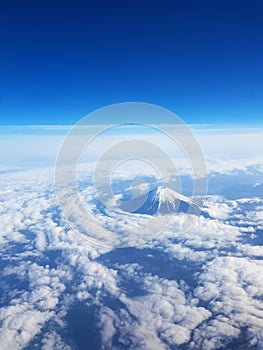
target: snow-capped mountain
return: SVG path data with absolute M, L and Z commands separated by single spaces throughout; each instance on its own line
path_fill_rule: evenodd
M 173 213 L 182 212 L 187 213 L 190 207 L 199 210 L 198 206 L 189 198 L 167 187 L 163 186 L 159 186 L 146 194 L 121 205 L 122 210 L 131 212 L 136 213 L 152 215 L 159 214 L 169 214 Z M 139 204 L 142 203 L 142 205 Z

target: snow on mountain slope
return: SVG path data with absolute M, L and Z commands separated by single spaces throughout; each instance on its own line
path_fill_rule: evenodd
M 190 207 L 194 208 L 199 209 L 197 205 L 192 202 L 189 198 L 167 187 L 159 186 L 146 194 L 121 205 L 121 209 L 125 211 L 136 213 L 152 215 L 159 214 L 169 214 L 173 213 L 182 212 L 187 213 Z M 139 204 L 142 203 L 142 205 Z

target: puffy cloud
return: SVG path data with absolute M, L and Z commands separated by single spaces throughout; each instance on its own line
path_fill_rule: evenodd
M 36 334 L 40 333 L 42 326 L 54 315 L 54 311 L 44 311 L 44 312 L 34 309 L 28 302 L 24 302 L 18 304 L 14 303 L 8 307 L 4 308 L 0 311 L 0 318 L 2 325 L 0 332 L 0 340 L 2 350 L 8 349 L 20 349 L 24 347 Z
M 255 332 L 259 331 L 258 336 L 262 330 L 263 314 L 263 306 L 260 300 L 263 295 L 263 284 L 261 276 L 263 267 L 262 261 L 256 260 L 251 260 L 245 257 L 218 257 L 207 264 L 199 280 L 200 285 L 195 289 L 195 296 L 206 302 L 209 308 L 214 315 L 214 319 L 205 324 L 199 329 L 194 332 L 195 345 L 201 349 L 212 349 L 219 348 L 226 342 L 228 337 L 237 337 L 243 327 L 247 327 Z
M 109 215 L 98 215 L 107 236 L 108 245 L 96 245 L 73 231 L 59 212 L 53 186 L 53 173 L 49 170 L 35 170 L 21 173 L 2 174 L 0 189 L 3 195 L 1 208 L 0 237 L 2 245 L 1 257 L 5 267 L 2 272 L 1 300 L 5 301 L 0 313 L 1 322 L 0 341 L 6 349 L 22 349 L 38 335 L 43 348 L 69 349 L 69 345 L 63 342 L 63 331 L 67 326 L 66 317 L 74 302 L 89 303 L 97 307 L 97 320 L 104 349 L 126 347 L 133 349 L 167 349 L 183 344 L 194 349 L 215 349 L 226 345 L 228 340 L 239 336 L 243 326 L 249 328 L 248 346 L 262 346 L 262 329 L 263 309 L 261 300 L 263 288 L 261 276 L 263 271 L 262 261 L 258 259 L 262 256 L 262 248 L 259 244 L 252 246 L 248 241 L 262 223 L 262 201 L 258 198 L 227 200 L 223 197 L 213 196 L 207 198 L 206 206 L 216 219 L 199 217 L 189 232 L 181 232 L 180 228 L 184 220 L 184 213 L 176 216 L 172 225 L 157 236 L 152 234 L 153 223 L 145 216 L 126 213 L 116 212 Z M 108 262 L 106 258 L 108 253 L 119 251 L 114 248 L 121 243 L 130 246 L 138 244 L 137 251 L 147 251 L 146 257 L 134 254 L 133 260 L 122 264 L 117 258 L 115 264 Z M 82 192 L 88 209 L 96 213 L 97 208 L 92 201 L 91 189 L 87 187 Z M 160 263 L 156 250 L 167 257 L 162 268 L 168 274 L 161 276 L 153 266 Z M 61 334 L 51 325 L 51 321 L 62 329 Z M 195 267 L 187 269 L 189 276 L 184 275 L 183 266 Z M 84 218 L 88 231 L 94 229 Z M 175 271 L 169 276 L 170 266 L 176 266 Z M 131 290 L 133 285 L 139 288 L 134 295 Z M 15 278 L 11 293 L 10 278 Z M 161 224 L 169 217 L 160 217 Z M 188 280 L 194 281 L 192 285 L 187 284 Z
M 234 211 L 235 213 L 238 206 L 237 202 L 232 200 L 232 201 L 228 200 L 226 203 L 226 201 L 223 197 L 217 196 L 208 196 L 205 202 L 204 203 L 204 209 L 212 218 L 224 220 L 228 218 Z
M 238 250 L 242 252 L 243 256 L 244 255 L 255 257 L 262 257 L 263 255 L 263 246 L 252 246 L 248 244 L 243 244 L 238 246 Z
M 48 350 L 52 349 L 61 350 L 71 350 L 72 348 L 71 346 L 67 344 L 62 340 L 61 336 L 54 331 L 50 333 L 49 333 L 43 338 L 42 343 L 42 350 Z
M 234 339 L 238 337 L 240 333 L 240 328 L 233 326 L 231 321 L 227 318 L 223 316 L 219 316 L 215 319 L 213 319 L 204 324 L 199 328 L 194 331 L 193 341 L 190 342 L 189 347 L 190 349 L 211 350 L 225 348 L 230 339 Z
M 117 313 L 107 309 L 103 309 L 102 321 L 104 326 L 102 334 L 105 347 L 111 342 L 114 331 L 113 323 L 115 326 L 115 332 L 120 331 L 125 334 L 126 339 L 130 339 L 131 344 L 130 349 L 167 349 L 173 346 L 182 344 L 190 340 L 191 331 L 212 315 L 206 308 L 196 306 L 197 299 L 188 300 L 183 292 L 175 281 L 171 281 L 147 274 L 141 276 L 146 293 L 145 295 L 131 298 L 122 293 L 120 300 L 125 307 L 122 313 Z M 124 323 L 120 323 L 123 317 L 123 312 L 126 314 Z M 105 337 L 105 328 L 108 330 Z
M 113 310 L 107 307 L 102 307 L 102 309 L 100 313 L 100 320 L 99 322 L 103 339 L 103 343 L 102 348 L 107 349 L 112 349 L 113 347 L 113 338 L 116 331 L 116 329 L 114 325 L 114 320 L 115 316 Z

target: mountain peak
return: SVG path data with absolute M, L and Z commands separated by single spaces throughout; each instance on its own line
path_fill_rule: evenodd
M 187 197 L 173 190 L 168 187 L 163 186 L 159 186 L 156 190 L 156 194 L 158 197 L 160 202 L 166 202 L 173 203 L 178 200 L 184 201 L 190 204 L 191 200 Z
M 175 191 L 168 187 L 164 186 L 158 186 L 144 195 L 140 197 L 136 198 L 132 200 L 128 203 L 124 203 L 121 208 L 122 210 L 137 213 L 150 215 L 163 214 L 171 214 L 179 212 L 187 213 L 189 209 L 190 205 L 196 205 L 189 198 Z M 139 208 L 135 206 L 138 203 L 143 203 Z M 130 209 L 136 207 L 135 211 Z

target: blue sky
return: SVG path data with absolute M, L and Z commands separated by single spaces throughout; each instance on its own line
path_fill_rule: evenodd
M 1 51 L 0 60 L 1 71 L 0 90 L 0 121 L 1 125 L 52 124 L 73 124 L 85 115 L 96 109 L 109 104 L 130 101 L 141 101 L 160 105 L 173 111 L 188 123 L 250 123 L 256 125 L 261 122 L 263 111 L 263 2 L 254 0 L 186 1 L 84 1 L 11 1 L 1 2 L 0 21 Z

